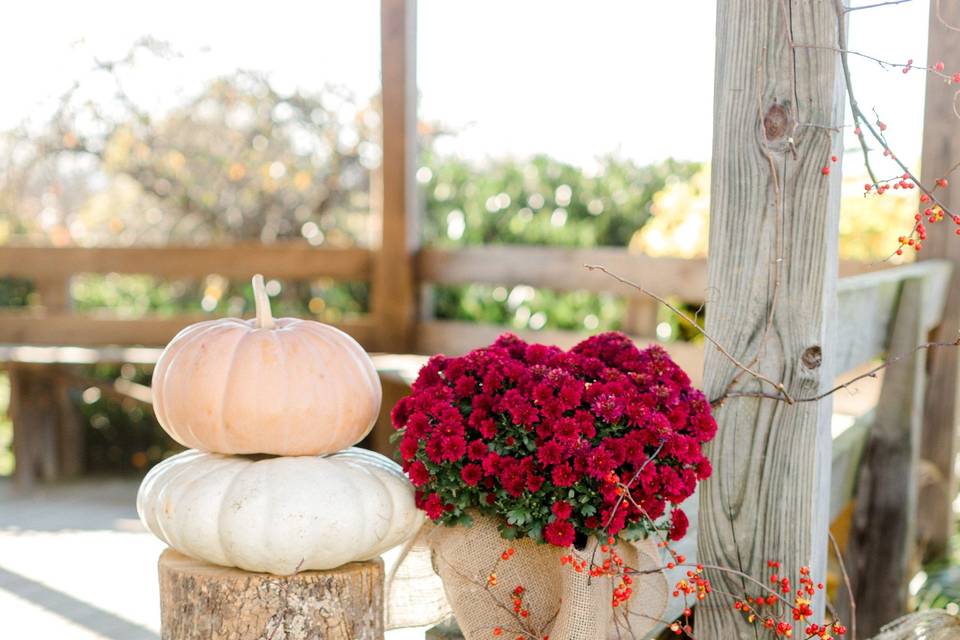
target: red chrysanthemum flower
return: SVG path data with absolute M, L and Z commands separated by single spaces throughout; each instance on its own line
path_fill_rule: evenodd
M 572 510 L 572 506 L 567 502 L 561 500 L 553 504 L 551 508 L 552 513 L 559 519 L 565 520 L 571 516 Z
M 544 530 L 544 536 L 547 542 L 557 546 L 566 547 L 572 545 L 575 539 L 575 530 L 572 524 L 566 520 L 555 520 L 547 524 Z
M 423 463 L 419 461 L 416 461 L 411 464 L 407 470 L 408 475 L 412 484 L 416 487 L 420 487 L 426 484 L 430 479 L 430 474 Z
M 477 485 L 483 476 L 482 468 L 476 464 L 467 464 L 461 469 L 460 476 L 467 485 L 472 487 Z
M 679 540 L 686 534 L 689 525 L 689 521 L 686 515 L 682 509 L 676 508 L 672 511 L 671 518 L 671 524 L 669 532 L 669 538 L 672 540 Z
M 499 518 L 512 537 L 527 536 L 566 547 L 578 536 L 607 537 L 627 528 L 634 536 L 659 529 L 681 537 L 689 525 L 678 507 L 712 471 L 701 446 L 717 432 L 705 395 L 690 386 L 689 378 L 659 346 L 641 350 L 623 334 L 594 335 L 566 353 L 554 347 L 528 344 L 513 335 L 503 335 L 492 345 L 457 358 L 435 356 L 425 365 L 412 388 L 412 394 L 399 402 L 390 415 L 401 435 L 399 446 L 403 467 L 417 489 L 415 502 L 434 521 L 450 524 L 464 521 L 470 508 Z M 533 514 L 521 525 L 507 522 L 508 512 Z M 632 500 L 621 499 L 625 489 Z

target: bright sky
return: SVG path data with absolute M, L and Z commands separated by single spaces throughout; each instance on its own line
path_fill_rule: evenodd
M 597 155 L 615 151 L 644 163 L 670 156 L 705 161 L 710 155 L 715 3 L 708 0 L 421 0 L 419 11 L 419 66 L 422 116 L 462 128 L 453 149 L 472 156 L 545 153 L 586 166 Z M 327 82 L 347 85 L 363 98 L 376 91 L 378 82 L 378 3 L 374 0 L 272 0 L 268 3 L 171 0 L 161 3 L 95 0 L 35 0 L 7 4 L 0 29 L 0 72 L 5 88 L 0 105 L 0 127 L 8 127 L 46 104 L 87 71 L 91 54 L 107 59 L 121 56 L 139 36 L 152 35 L 186 54 L 185 62 L 151 69 L 130 81 L 134 93 L 158 110 L 176 101 L 181 92 L 194 92 L 204 79 L 239 67 L 268 70 L 282 86 L 318 87 Z M 923 95 L 923 74 L 881 70 L 873 63 L 857 61 L 855 71 L 860 106 L 878 108 L 900 157 L 913 160 L 918 157 Z M 850 14 L 851 47 L 894 61 L 925 61 L 928 2 L 918 1 Z M 848 170 L 857 170 L 855 157 L 849 157 Z M 90 87 L 92 96 L 104 95 L 102 88 Z

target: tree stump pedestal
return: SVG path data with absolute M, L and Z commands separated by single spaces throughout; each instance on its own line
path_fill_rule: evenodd
M 211 565 L 167 548 L 159 559 L 162 640 L 378 640 L 383 638 L 383 590 L 384 574 L 382 561 L 354 562 L 330 571 L 308 571 L 289 576 L 278 576 Z

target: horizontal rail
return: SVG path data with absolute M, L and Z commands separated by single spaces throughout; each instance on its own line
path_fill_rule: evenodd
M 0 276 L 17 276 L 49 280 L 81 273 L 116 273 L 145 274 L 168 277 L 196 277 L 213 273 L 233 278 L 245 278 L 256 271 L 283 279 L 304 279 L 314 277 L 329 277 L 341 280 L 366 281 L 370 279 L 375 252 L 360 248 L 319 248 L 297 242 L 268 245 L 255 243 L 192 247 L 176 246 L 150 247 L 70 247 L 0 246 Z M 602 274 L 587 271 L 583 265 L 596 264 L 643 285 L 660 294 L 674 296 L 690 302 L 702 302 L 706 296 L 706 260 L 648 256 L 617 247 L 580 249 L 517 245 L 486 245 L 452 250 L 426 248 L 416 256 L 418 274 L 422 281 L 439 284 L 521 284 L 563 290 L 584 290 L 596 292 L 618 292 L 626 289 Z M 842 276 L 877 270 L 877 266 L 866 263 L 843 261 L 840 268 Z
M 858 275 L 841 279 L 838 284 L 838 370 L 845 370 L 854 368 L 885 355 L 889 345 L 891 329 L 898 307 L 903 283 L 909 280 L 918 279 L 923 281 L 923 313 L 921 320 L 924 329 L 930 330 L 939 324 L 942 316 L 947 288 L 952 268 L 949 262 L 938 260 L 931 260 L 897 267 L 878 272 Z
M 141 316 L 134 318 L 122 318 L 104 314 L 48 313 L 29 310 L 8 310 L 0 312 L 0 343 L 45 346 L 70 345 L 80 347 L 108 345 L 126 346 L 130 345 L 149 346 L 164 346 L 182 329 L 193 322 L 216 319 L 216 315 L 188 314 L 170 316 Z M 348 333 L 369 350 L 375 349 L 376 332 L 372 320 L 366 316 L 358 316 L 333 325 Z
M 623 248 L 607 248 L 578 249 L 554 247 L 514 245 L 486 245 L 451 250 L 423 249 L 418 256 L 418 273 L 421 281 L 439 284 L 493 284 L 510 286 L 519 284 L 564 290 L 583 290 L 595 292 L 627 292 L 626 288 L 603 274 L 586 270 L 584 264 L 601 265 L 622 276 L 649 287 L 659 293 L 677 296 L 683 300 L 700 301 L 706 296 L 706 261 L 701 259 L 687 259 L 649 256 L 632 253 Z
M 109 247 L 105 248 L 0 246 L 0 276 L 16 276 L 45 280 L 68 277 L 78 273 L 111 273 L 144 274 L 174 278 L 194 278 L 216 273 L 230 278 L 245 279 L 258 272 L 274 278 L 300 280 L 316 277 L 331 277 L 339 280 L 368 281 L 372 271 L 372 252 L 358 248 L 317 248 L 304 243 L 284 243 L 269 245 L 250 243 L 218 246 Z
M 660 295 L 673 296 L 690 303 L 702 303 L 707 298 L 706 260 L 648 256 L 617 247 L 603 247 L 583 249 L 518 245 L 486 245 L 453 249 L 423 249 L 418 256 L 418 275 L 423 282 L 438 284 L 492 284 L 510 286 L 521 284 L 565 291 L 580 290 L 629 294 L 629 289 L 602 273 L 588 271 L 583 265 L 599 265 Z M 886 269 L 888 265 L 851 261 L 840 261 L 840 274 L 850 276 Z

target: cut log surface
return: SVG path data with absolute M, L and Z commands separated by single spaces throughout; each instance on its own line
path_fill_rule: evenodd
M 383 566 L 380 560 L 352 563 L 331 571 L 309 571 L 289 576 L 276 576 L 211 565 L 168 549 L 159 558 L 162 640 L 363 640 L 383 638 Z

